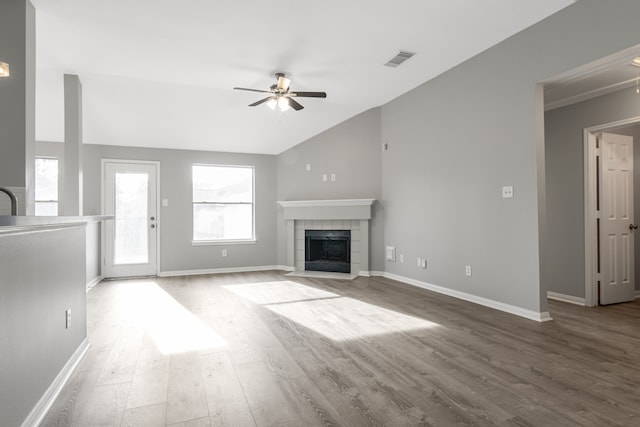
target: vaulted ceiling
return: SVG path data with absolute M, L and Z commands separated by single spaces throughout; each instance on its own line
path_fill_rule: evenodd
M 361 112 L 380 106 L 570 4 L 574 0 L 362 0 L 313 2 L 306 0 L 109 0 L 31 0 L 36 8 L 37 43 L 36 138 L 43 141 L 64 141 L 63 74 L 78 74 L 83 86 L 84 143 L 98 144 L 277 154 Z M 232 90 L 234 86 L 267 89 L 275 82 L 274 72 L 284 72 L 292 79 L 291 90 L 328 92 L 327 99 L 302 98 L 303 111 L 271 111 L 266 105 L 247 107 L 263 94 Z M 414 57 L 395 69 L 382 65 L 401 50 L 416 52 Z

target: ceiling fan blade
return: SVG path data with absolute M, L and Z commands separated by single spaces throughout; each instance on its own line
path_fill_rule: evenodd
M 327 96 L 326 92 L 303 92 L 297 91 L 289 94 L 289 96 L 304 97 L 305 97 L 326 98 Z
M 288 98 L 288 102 L 290 107 L 294 109 L 296 111 L 298 111 L 304 108 L 302 105 L 293 99 L 292 98 Z
M 274 97 L 270 96 L 255 102 L 251 104 L 248 105 L 251 107 L 253 107 L 259 105 L 272 99 L 274 99 Z
M 271 91 L 261 90 L 247 88 L 235 87 L 232 89 L 237 90 L 248 91 L 262 93 L 272 93 Z

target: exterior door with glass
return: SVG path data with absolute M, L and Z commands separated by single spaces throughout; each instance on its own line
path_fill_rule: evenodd
M 158 229 L 157 210 L 157 163 L 135 162 L 103 161 L 104 174 L 103 207 L 105 214 L 114 216 L 114 220 L 106 221 L 105 232 L 105 242 L 104 273 L 105 277 L 129 277 L 152 276 L 157 274 L 157 233 Z

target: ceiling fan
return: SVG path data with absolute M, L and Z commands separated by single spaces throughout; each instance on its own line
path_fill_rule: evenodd
M 324 92 L 314 92 L 290 91 L 289 87 L 291 80 L 286 77 L 284 73 L 276 73 L 277 83 L 271 86 L 269 90 L 264 90 L 236 87 L 232 89 L 263 93 L 268 93 L 270 95 L 249 105 L 251 107 L 257 106 L 266 102 L 271 109 L 280 108 L 281 111 L 285 111 L 291 107 L 292 108 L 297 111 L 305 108 L 293 98 L 298 97 L 326 98 L 327 94 Z

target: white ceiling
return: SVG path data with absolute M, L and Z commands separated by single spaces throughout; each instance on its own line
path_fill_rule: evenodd
M 277 154 L 357 114 L 387 102 L 574 2 L 570 0 L 374 0 L 326 1 L 291 0 L 269 1 L 261 0 L 32 0 L 37 12 L 37 82 L 36 139 L 43 141 L 64 141 L 63 74 L 78 74 L 83 86 L 84 143 Z M 292 79 L 291 90 L 328 92 L 327 99 L 298 98 L 305 107 L 302 111 L 273 112 L 265 105 L 251 108 L 247 105 L 261 98 L 261 94 L 231 90 L 235 86 L 266 89 L 275 82 L 274 72 L 283 71 Z M 408 50 L 418 54 L 397 69 L 381 65 L 401 50 Z

